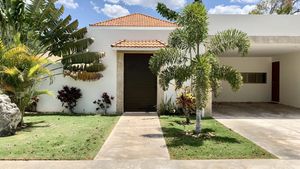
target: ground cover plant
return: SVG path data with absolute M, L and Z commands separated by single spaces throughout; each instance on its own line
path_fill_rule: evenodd
M 99 116 L 101 115 L 88 116 L 53 115 L 41 115 L 37 116 L 25 116 L 24 121 L 27 126 L 28 127 L 18 132 L 13 136 L 0 138 L 0 159 L 11 160 L 32 160 L 34 159 L 39 160 L 43 159 L 52 160 L 92 160 L 95 156 L 111 131 L 118 119 L 118 116 Z

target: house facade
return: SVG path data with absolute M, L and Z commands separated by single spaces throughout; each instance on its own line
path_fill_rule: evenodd
M 50 85 L 46 82 L 40 87 L 53 91 L 55 95 L 64 85 L 73 86 L 81 89 L 83 96 L 79 101 L 75 111 L 82 113 L 94 113 L 96 108 L 92 101 L 100 98 L 102 93 L 106 92 L 115 98 L 109 112 L 113 113 L 118 112 L 155 111 L 154 106 L 158 106 L 164 98 L 176 98 L 176 94 L 172 84 L 168 91 L 163 91 L 158 84 L 158 79 L 150 71 L 148 67 L 149 58 L 158 50 L 166 46 L 169 35 L 177 26 L 173 23 L 148 16 L 140 14 L 133 14 L 126 16 L 93 24 L 88 27 L 88 36 L 93 37 L 95 41 L 92 45 L 89 50 L 100 52 L 106 52 L 103 61 L 107 68 L 103 73 L 103 78 L 97 81 L 88 82 L 76 81 L 68 77 L 58 76 L 55 77 L 54 84 Z M 239 56 L 234 51 L 225 54 L 219 57 L 221 63 L 227 65 L 231 65 L 243 74 L 245 83 L 241 89 L 237 92 L 233 92 L 225 81 L 222 85 L 221 94 L 217 97 L 211 97 L 210 102 L 207 108 L 207 113 L 211 112 L 212 102 L 275 102 L 296 107 L 300 107 L 300 61 L 300 16 L 287 16 L 263 15 L 259 16 L 249 15 L 209 15 L 209 35 L 213 36 L 220 31 L 232 28 L 238 29 L 247 33 L 251 40 L 251 47 L 248 55 L 244 57 Z M 54 96 L 42 96 L 38 104 L 37 110 L 41 112 L 61 112 L 63 109 L 58 99 Z

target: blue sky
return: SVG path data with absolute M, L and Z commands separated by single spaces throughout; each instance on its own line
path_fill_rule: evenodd
M 149 15 L 160 18 L 160 15 L 155 11 L 155 7 L 158 2 L 164 2 L 169 7 L 175 10 L 179 10 L 187 4 L 193 2 L 193 0 L 58 0 L 57 5 L 65 5 L 65 15 L 70 14 L 74 19 L 78 19 L 81 27 L 88 26 L 89 24 L 113 18 L 122 16 L 133 13 L 141 13 Z M 254 8 L 256 3 L 260 0 L 203 0 L 206 6 L 209 13 L 218 14 L 246 14 Z

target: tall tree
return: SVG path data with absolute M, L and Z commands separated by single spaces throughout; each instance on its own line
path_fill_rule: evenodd
M 61 57 L 61 61 L 63 64 L 64 74 L 80 80 L 97 80 L 102 77 L 101 73 L 105 68 L 100 59 L 105 55 L 103 53 L 95 52 L 91 52 L 86 49 L 93 43 L 93 39 L 87 36 L 86 38 L 87 28 L 78 29 L 78 20 L 73 21 L 70 15 L 64 18 L 62 16 L 64 12 L 64 7 L 57 8 L 55 5 L 56 0 L 30 0 L 29 3 L 25 3 L 25 0 L 0 0 L 0 34 L 4 44 L 8 46 L 14 43 L 14 38 L 19 33 L 21 42 L 28 47 L 31 53 L 41 56 L 48 55 L 49 57 L 54 56 Z
M 228 81 L 232 87 L 233 90 L 238 90 L 242 84 L 242 77 L 240 73 L 231 67 L 220 64 L 217 57 L 225 51 L 237 49 L 241 55 L 246 55 L 250 44 L 250 42 L 246 34 L 240 31 L 233 29 L 223 31 L 208 39 L 208 21 L 207 12 L 204 5 L 201 3 L 193 3 L 188 5 L 179 13 L 177 13 L 176 22 L 179 27 L 169 35 L 169 47 L 159 50 L 150 60 L 150 68 L 159 78 L 160 84 L 164 90 L 168 89 L 170 83 L 173 79 L 176 85 L 176 89 L 180 89 L 188 79 L 192 79 L 193 86 L 192 89 L 196 96 L 196 101 L 197 107 L 195 132 L 199 134 L 201 130 L 201 117 L 207 104 L 208 96 L 209 92 L 212 91 L 217 94 L 222 80 Z M 200 52 L 203 45 L 206 49 L 205 52 Z M 195 53 L 192 57 L 187 54 Z M 164 13 L 161 10 L 160 13 Z
M 295 14 L 300 13 L 300 0 L 261 0 L 256 6 L 256 8 L 249 13 L 252 14 L 288 14 L 292 15 Z

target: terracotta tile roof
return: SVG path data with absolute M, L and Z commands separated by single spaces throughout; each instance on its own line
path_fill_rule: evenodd
M 103 27 L 107 26 L 126 27 L 177 27 L 177 25 L 175 23 L 159 19 L 155 18 L 154 17 L 142 14 L 131 14 L 126 16 L 125 16 L 109 20 L 93 24 L 90 24 L 90 26 L 99 26 Z
M 131 40 L 133 41 L 127 40 L 121 40 L 111 45 L 111 47 L 118 48 L 163 48 L 167 46 L 165 43 L 159 40 Z

